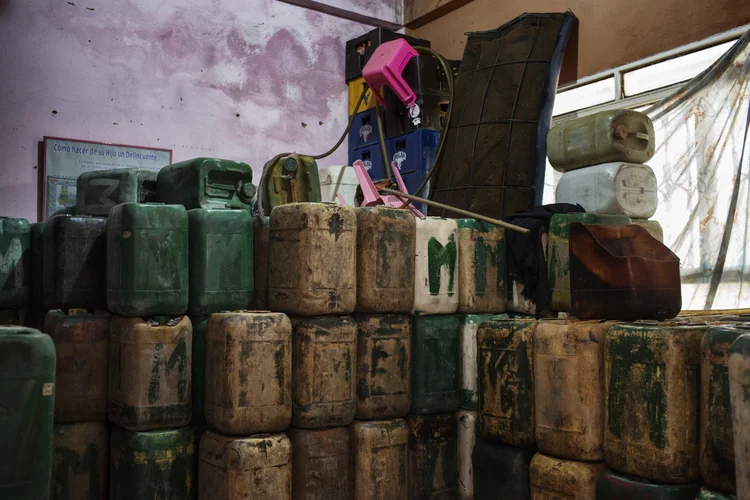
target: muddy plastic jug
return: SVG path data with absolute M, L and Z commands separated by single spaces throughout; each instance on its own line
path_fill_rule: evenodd
M 212 314 L 206 328 L 205 411 L 207 424 L 223 434 L 244 435 L 266 432 L 281 432 L 289 426 L 292 413 L 292 326 L 285 314 L 262 311 L 237 311 Z
M 354 206 L 356 194 L 359 183 L 354 169 L 350 166 L 330 166 L 320 168 L 319 173 L 321 193 L 321 201 L 326 202 L 334 202 L 338 201 L 337 195 L 341 195 L 346 205 Z
M 437 316 L 412 316 L 412 363 L 411 388 L 412 404 L 409 414 L 419 415 L 458 411 L 459 405 L 459 337 L 460 320 L 458 316 L 453 315 Z
M 416 218 L 415 282 L 415 292 L 413 308 L 413 312 L 426 315 L 443 314 L 452 314 L 457 311 L 459 300 L 459 283 L 458 266 L 459 258 L 458 235 L 458 228 L 455 220 L 434 217 Z
M 187 316 L 160 316 L 141 318 L 113 316 L 110 324 L 109 351 L 110 366 L 109 375 L 109 421 L 129 430 L 147 430 L 179 427 L 189 424 L 192 413 L 191 398 L 192 324 Z
M 353 477 L 351 435 L 348 427 L 339 427 L 324 429 L 299 429 L 292 427 L 287 432 L 293 449 L 292 460 L 292 484 L 293 498 L 301 500 L 350 500 L 353 495 Z
M 120 168 L 105 170 L 96 170 L 82 173 L 77 177 L 76 200 L 76 215 L 108 216 L 111 208 L 119 204 L 131 202 L 146 203 L 157 201 L 157 172 L 141 169 Z
M 317 202 L 326 201 L 321 199 L 321 191 L 320 180 L 317 163 L 311 156 L 293 154 L 288 156 L 276 157 L 269 161 L 264 167 L 265 176 L 260 180 L 265 183 L 261 188 L 262 192 L 260 197 L 264 214 L 269 214 L 274 207 L 291 203 Z
M 52 310 L 47 313 L 44 330 L 52 339 L 55 345 L 57 360 L 56 367 L 55 422 L 107 421 L 107 398 L 109 365 L 109 339 L 110 315 L 102 311 L 94 313 L 71 309 L 68 314 L 58 310 Z
M 270 215 L 269 284 L 269 305 L 272 310 L 299 315 L 351 314 L 354 310 L 356 302 L 356 214 L 353 208 L 327 203 L 292 203 L 276 207 Z
M 111 433 L 110 460 L 110 500 L 123 500 L 180 499 L 193 500 L 195 496 L 196 477 L 194 477 L 196 448 L 194 432 L 190 427 L 146 432 L 133 432 L 114 426 Z
M 191 364 L 192 368 L 191 379 L 191 384 L 192 392 L 191 396 L 192 414 L 191 424 L 205 425 L 205 387 L 206 345 L 206 327 L 210 316 L 193 316 L 188 319 L 190 319 L 192 327 L 192 355 Z
M 506 282 L 506 255 L 505 230 L 501 227 L 472 219 L 457 219 L 459 248 L 458 277 L 459 313 L 500 313 L 505 311 L 507 299 Z
M 357 400 L 356 419 L 388 419 L 404 417 L 408 412 L 411 404 L 411 325 L 408 315 L 362 315 L 354 315 L 358 327 L 357 350 Z
M 616 109 L 599 112 L 591 115 L 569 120 L 550 129 L 547 138 L 547 155 L 551 165 L 557 170 L 563 172 L 608 162 L 628 162 L 640 164 L 648 162 L 655 152 L 654 128 L 651 119 L 645 114 L 631 110 Z
M 655 213 L 657 206 L 657 180 L 653 171 L 648 165 L 620 162 L 601 164 L 568 172 L 562 175 L 556 188 L 556 203 L 565 203 L 580 204 L 587 212 L 599 214 L 609 214 L 622 215 L 633 218 L 647 219 Z
M 613 500 L 699 500 L 705 497 L 697 496 L 699 487 L 698 483 L 674 484 L 664 484 L 651 482 L 644 479 L 624 475 L 616 472 L 609 468 L 605 467 L 600 474 L 596 487 L 596 498 Z
M 355 420 L 351 427 L 351 440 L 354 458 L 354 500 L 405 500 L 409 499 L 407 482 L 409 428 L 405 420 L 401 419 L 392 420 L 368 421 Z
M 542 500 L 554 498 L 561 498 L 577 500 L 596 500 L 596 482 L 601 471 L 604 467 L 604 463 L 592 463 L 563 460 L 537 453 L 532 460 L 530 466 L 531 500 Z
M 531 448 L 524 449 L 493 443 L 477 438 L 472 458 L 472 464 L 474 476 L 474 500 L 496 500 L 501 497 L 516 500 L 530 500 L 530 480 L 529 473 L 530 463 L 535 454 L 535 450 Z
M 673 323 L 639 322 L 641 323 L 613 325 L 607 332 L 605 342 L 605 414 L 604 451 L 606 463 L 616 471 L 663 483 L 688 483 L 698 478 L 698 447 L 700 344 L 708 326 Z
M 357 208 L 357 312 L 376 313 L 407 313 L 411 311 L 414 299 L 414 276 L 416 233 L 416 223 L 414 215 L 410 211 L 387 208 Z
M 212 431 L 207 431 L 200 440 L 199 459 L 198 500 L 228 500 L 238 498 L 292 500 L 292 448 L 288 437 L 284 434 L 262 434 L 246 437 L 235 437 L 223 436 Z
M 481 323 L 477 335 L 479 392 L 479 431 L 483 439 L 499 442 L 519 447 L 529 447 L 535 444 L 535 424 L 533 370 L 533 338 L 537 323 L 533 320 L 495 320 Z
M 613 322 L 539 321 L 534 336 L 534 362 L 535 434 L 538 450 L 548 455 L 578 461 L 603 461 L 603 432 L 605 392 L 604 369 L 604 343 L 607 330 L 612 326 Z
M 480 324 L 485 321 L 502 320 L 506 320 L 510 318 L 505 314 L 494 315 L 488 314 L 468 314 L 461 317 L 462 322 L 459 334 L 460 385 L 461 396 L 460 397 L 460 407 L 464 409 L 475 410 L 479 409 L 479 389 L 477 362 L 477 332 Z
M 701 366 L 699 445 L 699 464 L 702 480 L 714 489 L 726 493 L 734 493 L 736 489 L 734 446 L 728 369 L 729 352 L 733 343 L 740 335 L 750 333 L 750 327 L 730 326 L 713 326 L 706 331 L 702 341 L 700 358 Z
M 46 498 L 50 482 L 52 455 L 55 372 L 55 347 L 50 337 L 34 329 L 16 326 L 0 326 L 0 398 L 3 410 L 3 429 L 0 435 L 0 449 L 4 450 L 3 457 L 0 461 L 0 498 L 19 500 Z
M 458 453 L 457 457 L 458 463 L 458 480 L 457 487 L 459 500 L 472 500 L 474 497 L 474 484 L 472 461 L 472 455 L 474 450 L 476 439 L 477 411 L 462 410 L 456 412 L 456 418 L 458 430 Z
M 557 214 L 552 216 L 549 227 L 549 237 L 547 249 L 547 259 L 549 286 L 551 291 L 550 309 L 556 311 L 572 312 L 572 308 L 570 292 L 570 269 L 569 236 L 570 224 L 577 222 L 588 224 L 612 225 L 621 224 L 630 224 L 630 218 L 620 215 L 603 215 L 588 213 L 571 213 L 567 214 Z
M 207 209 L 193 209 L 188 212 L 189 242 L 189 300 L 188 313 L 192 316 L 202 316 L 221 311 L 250 308 L 253 297 L 253 219 L 249 211 L 241 210 Z
M 57 215 L 47 220 L 43 232 L 43 274 L 44 304 L 46 309 L 56 309 L 83 308 L 91 310 L 106 309 L 105 281 L 106 263 L 105 259 L 106 245 L 106 229 L 107 219 L 87 216 Z
M 177 315 L 186 313 L 188 305 L 188 218 L 184 207 L 176 205 L 125 203 L 113 208 L 107 221 L 107 305 L 110 312 L 123 316 Z
M 301 428 L 316 428 L 346 426 L 353 421 L 356 410 L 356 397 L 357 325 L 353 318 L 346 316 L 321 316 L 317 317 L 292 317 L 292 425 Z
M 31 263 L 30 240 L 30 226 L 27 220 L 7 217 L 0 217 L 0 253 L 2 257 L 2 266 L 0 266 L 0 308 L 16 309 L 27 306 L 31 298 Z
M 108 490 L 109 460 L 109 425 L 105 422 L 80 422 L 54 425 L 52 476 L 50 488 L 50 500 L 106 499 Z
M 455 413 L 419 416 L 411 415 L 406 418 L 409 427 L 408 484 L 410 498 L 455 499 L 457 495 L 458 478 L 457 473 L 457 429 Z
M 739 336 L 730 349 L 728 368 L 732 413 L 736 482 L 738 500 L 750 500 L 750 364 L 750 334 Z
M 44 265 L 43 252 L 43 233 L 45 224 L 41 222 L 30 224 L 30 263 L 31 305 L 31 311 L 44 310 L 44 297 L 43 274 Z
M 196 158 L 162 167 L 157 176 L 157 196 L 160 203 L 183 205 L 188 210 L 199 208 L 218 208 L 247 209 L 256 193 L 256 187 L 252 184 L 253 174 L 251 167 L 246 163 L 214 158 Z
M 261 219 L 257 217 L 254 221 L 254 239 L 253 243 L 254 253 L 254 308 L 257 310 L 268 310 L 268 287 L 269 263 L 270 217 L 266 216 Z

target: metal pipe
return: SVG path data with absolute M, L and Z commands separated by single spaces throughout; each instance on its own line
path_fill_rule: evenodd
M 381 193 L 393 195 L 404 198 L 438 208 L 439 208 L 482 221 L 521 233 L 529 233 L 528 229 L 505 222 L 501 220 L 495 219 L 437 202 L 416 196 L 404 193 L 400 191 L 386 188 L 378 189 Z

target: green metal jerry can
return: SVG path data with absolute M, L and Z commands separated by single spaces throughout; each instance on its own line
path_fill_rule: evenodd
M 0 260 L 0 300 L 0 308 L 9 308 L 14 309 L 26 306 L 30 298 L 30 227 L 27 219 L 18 219 L 6 217 L 0 217 Z
M 188 210 L 199 208 L 224 208 L 239 209 L 248 208 L 257 190 L 252 183 L 253 173 L 250 165 L 242 162 L 212 158 L 196 158 L 166 166 L 159 171 L 157 179 L 157 197 L 159 202 L 182 205 Z
M 135 202 L 144 203 L 157 201 L 156 194 L 157 172 L 147 170 L 119 168 L 121 169 L 98 170 L 83 173 L 77 178 L 76 201 L 76 215 L 108 216 L 111 209 L 116 205 L 128 202 Z
M 265 177 L 261 181 L 266 183 L 262 188 L 264 192 L 262 198 L 262 206 L 264 214 L 270 214 L 273 207 L 287 203 L 304 202 L 322 202 L 319 176 L 317 164 L 312 157 L 293 154 L 288 156 L 276 157 L 264 166 Z

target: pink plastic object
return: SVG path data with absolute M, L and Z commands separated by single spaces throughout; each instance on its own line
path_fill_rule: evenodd
M 418 55 L 416 51 L 409 43 L 402 39 L 397 39 L 384 43 L 376 48 L 374 52 L 362 70 L 362 75 L 382 106 L 387 108 L 382 95 L 376 90 L 387 85 L 407 107 L 413 104 L 416 100 L 416 95 L 403 78 L 402 74 L 405 67 L 411 58 Z
M 395 208 L 400 208 L 406 200 L 394 195 L 381 195 L 377 190 L 361 160 L 356 160 L 353 165 L 363 194 L 363 201 L 360 205 L 364 207 L 383 205 Z M 392 165 L 392 170 L 400 191 L 406 192 L 406 188 L 394 161 Z M 424 215 L 410 204 L 406 207 L 417 217 L 424 217 Z

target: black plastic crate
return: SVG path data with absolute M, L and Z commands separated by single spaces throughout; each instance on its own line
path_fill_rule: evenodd
M 414 38 L 403 34 L 397 33 L 381 28 L 377 28 L 361 36 L 350 40 L 346 42 L 345 53 L 345 77 L 347 83 L 361 76 L 363 68 L 377 47 L 386 42 L 398 39 L 404 39 L 413 46 L 423 46 L 430 47 L 430 42 L 426 40 Z

